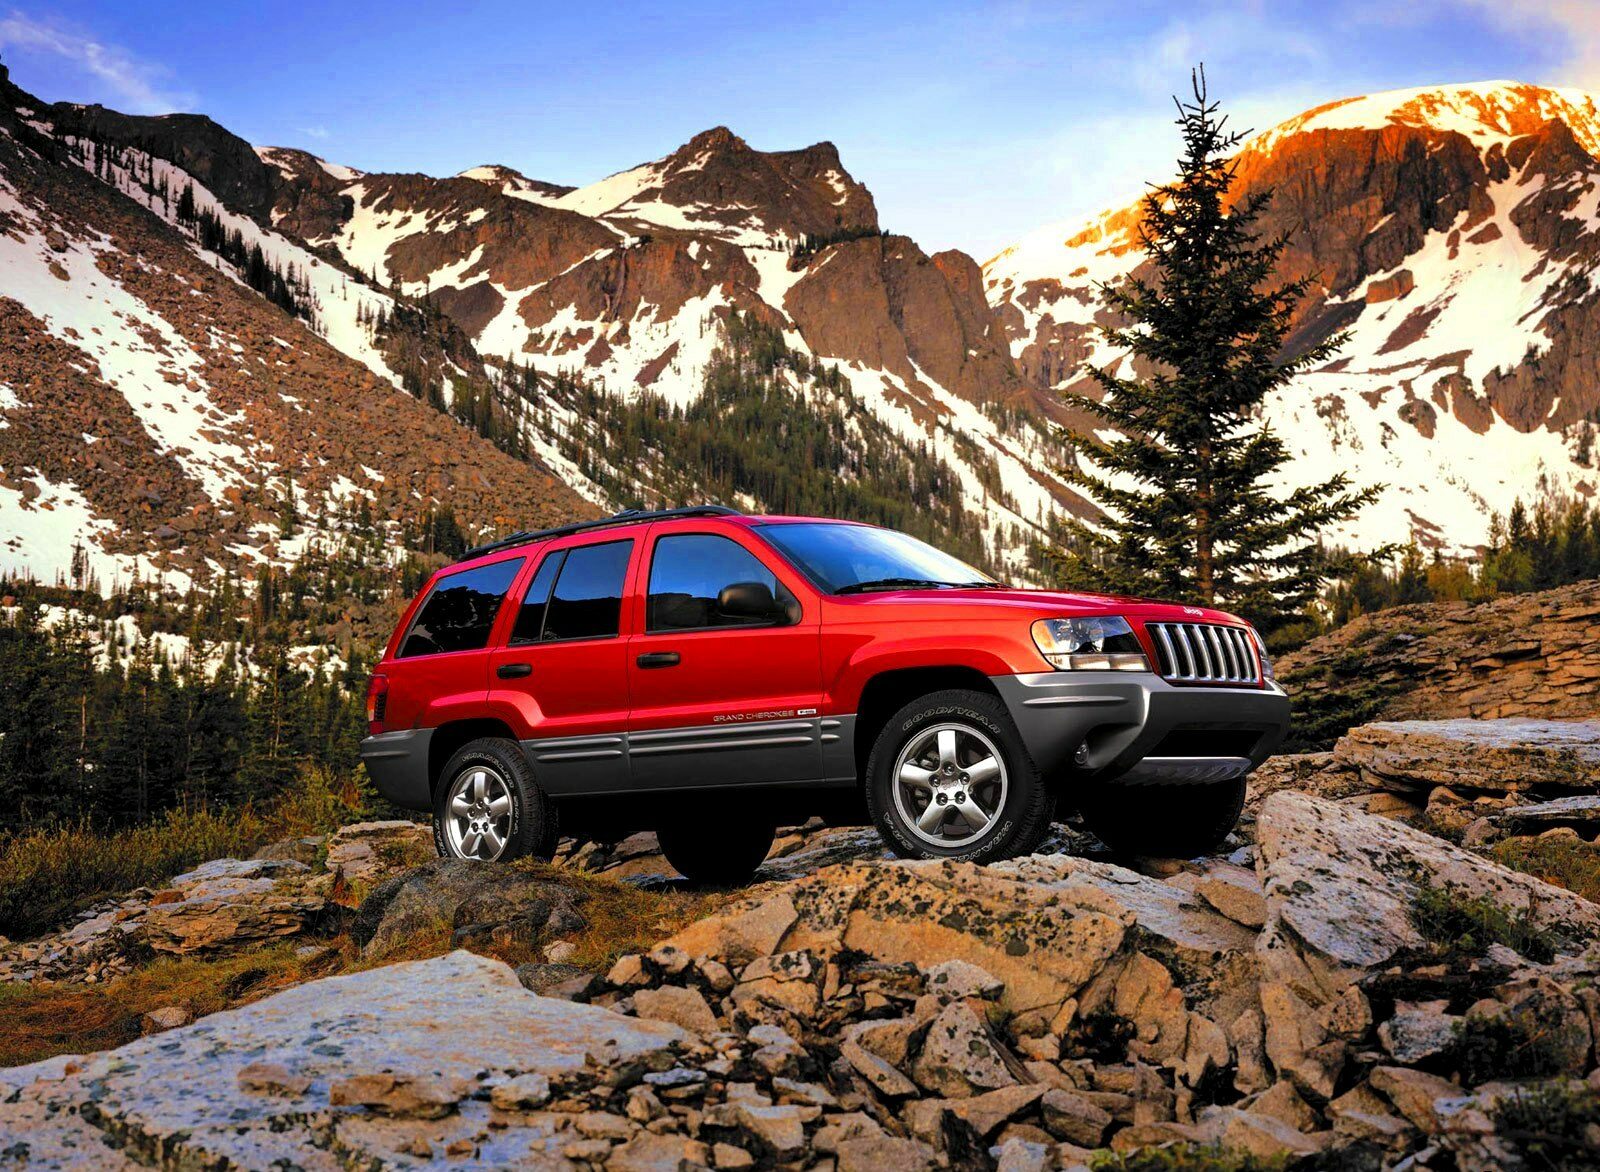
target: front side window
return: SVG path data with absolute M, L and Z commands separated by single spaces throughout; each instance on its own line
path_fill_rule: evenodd
M 999 585 L 990 576 L 918 539 L 897 531 L 861 525 L 838 523 L 791 522 L 761 525 L 759 534 L 796 564 L 804 573 L 830 593 L 848 593 L 897 588 L 988 587 Z
M 406 637 L 399 658 L 449 652 L 480 650 L 486 646 L 496 616 L 508 590 L 525 561 L 518 558 L 452 574 L 437 580 Z
M 792 594 L 758 558 L 730 538 L 708 534 L 676 534 L 656 541 L 649 580 L 646 629 L 651 632 L 681 631 L 719 627 L 784 625 L 799 621 L 799 604 Z
M 631 540 L 572 548 L 567 552 L 545 611 L 542 641 L 605 638 L 620 634 L 620 617 L 624 583 L 633 545 Z

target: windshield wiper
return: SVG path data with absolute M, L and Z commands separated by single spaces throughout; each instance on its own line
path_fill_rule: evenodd
M 978 589 L 1007 589 L 1008 587 L 1003 583 L 991 580 L 978 580 L 951 584 L 959 588 Z
M 954 584 L 944 581 L 903 577 L 885 577 L 885 578 L 866 580 L 839 587 L 834 593 L 839 595 L 880 590 L 927 588 L 947 588 Z

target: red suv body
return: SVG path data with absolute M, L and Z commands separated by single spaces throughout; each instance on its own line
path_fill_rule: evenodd
M 749 516 L 707 507 L 617 517 L 515 537 L 438 571 L 404 614 L 373 677 L 362 757 L 379 791 L 400 806 L 433 812 L 441 852 L 461 857 L 500 858 L 553 851 L 558 826 L 614 839 L 645 826 L 657 829 L 671 862 L 693 878 L 733 881 L 748 875 L 764 856 L 775 824 L 819 813 L 841 821 L 863 805 L 890 845 L 904 855 L 989 859 L 1036 848 L 1060 804 L 1076 807 L 1112 846 L 1145 853 L 1193 853 L 1219 842 L 1236 821 L 1246 775 L 1278 746 L 1289 714 L 1255 631 L 1224 612 L 1127 598 L 1008 588 L 917 540 L 877 527 L 810 518 Z

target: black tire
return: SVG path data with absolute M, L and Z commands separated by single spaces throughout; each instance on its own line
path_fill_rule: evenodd
M 1088 829 L 1115 851 L 1126 854 L 1187 859 L 1215 851 L 1235 826 L 1245 801 L 1246 779 L 1198 784 L 1143 784 L 1123 786 L 1113 783 L 1087 786 L 1078 804 Z
M 723 887 L 743 885 L 749 882 L 770 851 L 776 831 L 770 820 L 734 816 L 705 821 L 672 820 L 657 827 L 658 842 L 667 861 L 684 877 L 697 885 Z
M 1013 854 L 1018 856 L 1033 855 L 1053 830 L 1058 804 L 1056 794 L 1047 788 L 1044 808 L 1034 833 L 1028 840 L 1016 842 Z
M 555 854 L 559 837 L 556 807 L 538 786 L 519 744 L 507 738 L 474 739 L 458 750 L 445 765 L 436 784 L 433 823 L 435 845 L 441 857 L 503 862 L 524 856 L 548 860 Z M 460 784 L 466 785 L 469 800 L 476 775 L 495 779 L 510 800 L 510 809 L 503 814 L 489 812 L 470 816 L 475 824 L 489 824 L 493 836 L 503 843 L 497 853 L 488 849 L 490 834 L 487 830 L 477 852 L 464 854 L 465 837 L 459 829 L 465 815 L 452 813 L 450 806 Z M 501 790 L 486 781 L 484 791 L 498 797 Z
M 1053 807 L 1048 790 L 1000 699 L 974 690 L 954 689 L 933 693 L 908 703 L 890 718 L 876 738 L 866 766 L 865 795 L 872 820 L 887 845 L 900 857 L 956 859 L 987 863 L 1035 848 L 1047 832 Z M 932 770 L 935 790 L 950 787 L 938 827 L 920 832 L 913 814 L 930 815 L 937 795 L 899 785 L 895 776 L 903 754 L 915 754 L 918 744 L 942 729 L 960 729 L 953 778 L 942 775 L 950 762 L 941 744 L 934 755 L 906 761 L 943 762 Z M 966 788 L 961 755 L 986 754 L 977 760 L 982 764 L 991 748 L 1004 766 L 1003 787 Z M 989 820 L 983 828 L 972 826 L 969 814 L 974 811 Z M 938 839 L 953 833 L 955 840 L 946 845 Z

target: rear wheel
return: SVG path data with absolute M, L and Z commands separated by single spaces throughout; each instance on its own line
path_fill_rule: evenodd
M 657 836 L 663 855 L 678 872 L 693 883 L 709 886 L 734 886 L 748 883 L 770 850 L 776 833 L 769 819 L 736 816 L 705 819 L 674 819 L 658 826 Z
M 1005 708 L 997 698 L 977 691 L 951 690 L 928 695 L 906 705 L 891 718 L 877 738 L 866 766 L 866 796 L 874 823 L 890 848 L 903 857 L 990 861 L 1035 848 L 1047 830 L 1051 809 L 1048 793 Z
M 442 857 L 479 861 L 507 861 L 524 855 L 547 859 L 554 854 L 558 839 L 555 808 L 536 784 L 519 746 L 504 738 L 478 738 L 459 749 L 445 765 L 437 791 L 433 823 L 436 846 Z
M 1215 850 L 1234 828 L 1245 800 L 1246 780 L 1242 778 L 1228 781 L 1203 783 L 1118 785 L 1114 782 L 1086 787 L 1078 805 L 1088 828 L 1113 850 L 1128 854 L 1189 859 Z

